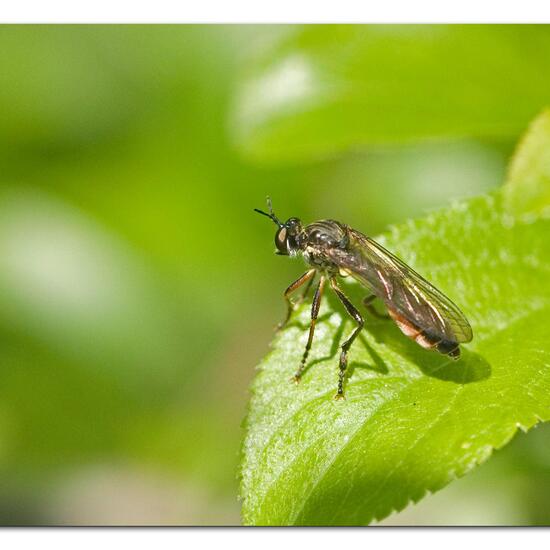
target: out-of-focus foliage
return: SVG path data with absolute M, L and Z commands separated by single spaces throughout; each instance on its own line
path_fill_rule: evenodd
M 546 110 L 534 120 L 524 138 L 519 149 L 515 155 L 509 171 L 505 194 L 507 206 L 513 214 L 526 216 L 528 220 L 538 216 L 548 216 L 550 212 L 549 206 L 550 202 L 550 110 Z
M 258 67 L 256 59 L 309 30 L 298 27 L 247 26 L 1 26 L 0 33 L 0 435 L 0 521 L 4 523 L 238 523 L 237 474 L 241 428 L 253 367 L 265 352 L 272 328 L 284 311 L 279 294 L 301 267 L 272 255 L 272 226 L 251 211 L 271 195 L 280 216 L 337 217 L 371 234 L 430 209 L 489 190 L 500 183 L 511 145 L 528 121 L 546 74 L 525 66 L 539 63 L 540 47 L 516 63 L 523 77 L 521 93 L 502 112 L 505 130 L 497 143 L 477 140 L 478 134 L 462 132 L 460 140 L 414 143 L 399 136 L 385 149 L 339 141 L 328 159 L 315 161 L 321 154 L 263 159 L 249 138 L 244 142 L 239 116 L 243 90 Z M 504 64 L 526 33 L 512 26 L 499 37 L 477 29 L 478 43 L 468 46 L 486 56 L 498 37 Z M 427 63 L 422 78 L 440 81 L 447 66 L 434 64 L 427 49 L 418 50 L 418 64 Z M 522 509 L 536 497 L 544 501 L 539 467 L 537 481 L 512 504 Z M 339 120 L 318 112 L 316 124 L 323 136 L 338 136 Z M 504 458 L 513 466 L 544 455 L 525 446 Z M 287 145 L 299 152 L 303 143 L 302 124 Z M 540 523 L 543 506 L 532 507 L 523 521 Z M 407 28 L 396 27 L 387 44 L 398 44 Z M 409 124 L 424 125 L 421 110 L 410 115 Z M 495 89 L 487 73 L 478 87 Z M 476 489 L 489 491 L 492 480 Z M 357 119 L 358 126 L 369 127 L 368 121 Z
M 318 25 L 300 29 L 261 54 L 247 73 L 237 104 L 235 139 L 251 156 L 276 162 L 327 157 L 348 149 L 379 144 L 391 144 L 428 139 L 471 136 L 493 138 L 517 136 L 524 126 L 548 101 L 550 82 L 550 29 L 546 26 L 424 25 Z

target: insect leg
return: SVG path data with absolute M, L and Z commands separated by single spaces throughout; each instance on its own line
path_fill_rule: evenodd
M 335 399 L 340 399 L 344 398 L 344 393 L 343 389 L 345 374 L 347 366 L 347 354 L 353 342 L 363 328 L 364 320 L 359 312 L 342 291 L 339 287 L 334 275 L 330 280 L 331 286 L 334 291 L 346 309 L 349 315 L 356 321 L 358 325 L 349 338 L 345 341 L 341 347 L 341 352 L 339 364 L 339 377 L 337 394 L 335 395 Z
M 364 307 L 368 310 L 371 315 L 380 319 L 390 319 L 390 316 L 387 314 L 379 313 L 372 304 L 376 297 L 373 293 L 372 295 L 367 296 L 363 299 L 363 303 Z
M 304 301 L 308 294 L 314 280 L 314 277 L 311 277 L 306 285 L 304 290 L 300 297 L 294 302 L 294 305 L 297 306 L 301 304 Z
M 288 286 L 284 293 L 284 297 L 287 305 L 287 313 L 286 317 L 283 322 L 280 323 L 277 328 L 279 330 L 283 328 L 286 325 L 290 318 L 294 308 L 291 300 L 290 299 L 290 294 L 300 287 L 307 281 L 309 280 L 308 286 L 306 288 L 306 293 L 309 288 L 311 284 L 316 271 L 314 268 L 305 273 L 298 279 Z M 305 298 L 305 292 L 304 295 Z
M 299 383 L 303 369 L 305 368 L 306 363 L 312 344 L 315 328 L 316 321 L 318 315 L 325 282 L 325 277 L 321 275 L 312 303 L 311 316 L 311 320 L 307 344 L 302 357 L 300 365 L 293 378 L 295 383 Z

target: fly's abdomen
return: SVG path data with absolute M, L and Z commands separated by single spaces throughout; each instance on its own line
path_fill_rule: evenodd
M 458 342 L 443 338 L 431 331 L 420 328 L 393 309 L 387 308 L 389 314 L 399 328 L 403 333 L 425 349 L 435 350 L 441 353 L 449 356 L 454 359 L 458 359 L 460 355 L 460 350 Z

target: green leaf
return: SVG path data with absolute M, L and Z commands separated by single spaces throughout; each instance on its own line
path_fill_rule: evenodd
M 300 361 L 307 335 L 308 306 L 301 306 L 291 325 L 277 336 L 271 352 L 262 363 L 254 383 L 243 450 L 242 487 L 244 523 L 259 525 L 361 525 L 380 519 L 463 475 L 508 442 L 519 429 L 528 430 L 540 420 L 550 420 L 550 220 L 540 219 L 528 223 L 511 218 L 503 205 L 502 193 L 477 198 L 394 229 L 382 242 L 458 303 L 472 324 L 474 337 L 457 362 L 419 347 L 389 322 L 368 317 L 365 329 L 351 350 L 346 402 L 332 400 L 336 387 L 339 346 L 354 327 L 331 294 L 322 307 L 312 354 L 301 384 L 295 387 L 288 382 Z M 348 284 L 345 290 L 356 305 L 367 292 L 358 285 Z
M 235 142 L 242 152 L 260 161 L 278 162 L 326 157 L 350 148 L 441 137 L 456 138 L 471 136 L 515 139 L 528 121 L 547 104 L 550 85 L 550 30 L 547 26 L 483 25 L 325 25 L 294 28 L 268 50 L 263 49 L 244 76 L 241 89 L 236 97 L 232 129 Z
M 524 216 L 527 220 L 534 217 L 547 217 L 550 213 L 550 110 L 545 110 L 532 123 L 525 137 L 521 142 L 511 164 L 504 192 L 507 207 L 513 214 Z

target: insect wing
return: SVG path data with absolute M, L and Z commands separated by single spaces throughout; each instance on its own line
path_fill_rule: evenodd
M 472 339 L 472 330 L 467 320 L 458 307 L 420 275 L 402 261 L 373 240 L 359 232 L 349 228 L 349 243 L 345 250 L 341 249 L 330 251 L 331 260 L 339 266 L 340 270 L 350 275 L 364 285 L 371 289 L 374 294 L 385 302 L 388 308 L 395 311 L 422 330 L 434 333 L 440 338 L 455 341 L 459 343 L 468 342 Z

